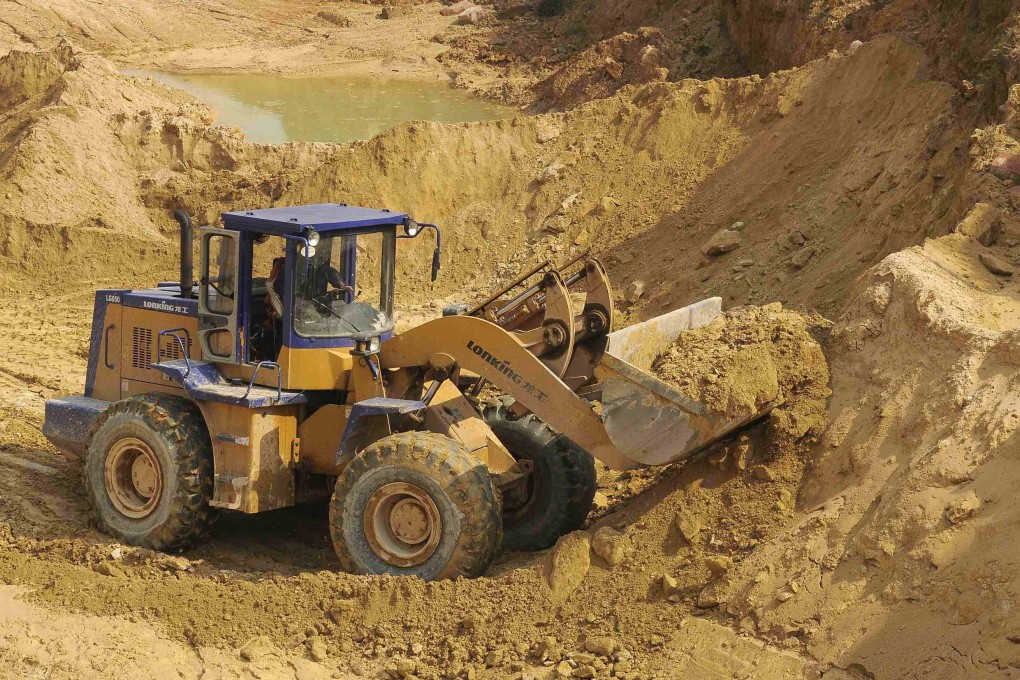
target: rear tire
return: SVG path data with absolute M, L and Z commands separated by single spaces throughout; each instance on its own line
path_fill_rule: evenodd
M 592 508 L 597 481 L 593 457 L 562 435 L 557 433 L 533 414 L 517 420 L 510 420 L 502 408 L 485 410 L 484 418 L 497 437 L 517 460 L 525 459 L 533 462 L 532 478 L 528 480 L 527 499 L 515 507 L 508 499 L 504 499 L 503 523 L 504 527 L 503 544 L 508 550 L 527 551 L 543 550 L 552 547 L 560 536 L 580 528 Z
M 488 470 L 482 461 L 451 438 L 429 432 L 408 432 L 391 435 L 368 446 L 353 459 L 338 479 L 330 506 L 330 529 L 335 551 L 344 569 L 353 573 L 407 575 L 429 580 L 479 576 L 486 570 L 499 546 L 502 532 L 500 498 L 493 488 Z
M 218 516 L 217 511 L 209 506 L 213 490 L 213 460 L 210 439 L 201 413 L 195 404 L 182 398 L 163 394 L 146 394 L 131 397 L 114 404 L 101 414 L 92 427 L 83 470 L 84 486 L 98 525 L 102 531 L 128 544 L 156 550 L 170 550 L 186 547 L 207 535 Z

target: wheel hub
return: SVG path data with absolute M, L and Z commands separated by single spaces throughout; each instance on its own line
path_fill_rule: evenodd
M 118 511 L 130 518 L 139 519 L 148 516 L 155 508 L 159 501 L 162 490 L 162 475 L 156 455 L 148 444 L 138 438 L 131 437 L 118 440 L 108 452 L 104 467 L 104 481 L 109 498 Z
M 364 514 L 365 535 L 373 551 L 387 563 L 400 567 L 409 567 L 424 563 L 432 554 L 438 545 L 442 534 L 442 522 L 438 508 L 427 492 L 414 484 L 404 483 L 392 483 L 379 488 L 369 497 Z

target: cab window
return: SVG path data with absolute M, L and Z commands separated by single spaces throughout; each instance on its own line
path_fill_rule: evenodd
M 322 235 L 317 246 L 308 250 L 307 267 L 303 244 L 297 247 L 293 308 L 295 333 L 305 337 L 340 338 L 366 333 L 379 334 L 392 330 L 393 280 L 393 265 L 395 254 L 395 231 Z

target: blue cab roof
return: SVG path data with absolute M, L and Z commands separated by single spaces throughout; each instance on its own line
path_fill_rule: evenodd
M 310 228 L 323 232 L 345 229 L 354 229 L 403 224 L 408 214 L 353 206 L 340 203 L 324 203 L 308 205 L 228 212 L 222 214 L 224 227 L 229 229 L 255 231 L 263 233 L 290 234 L 299 234 Z

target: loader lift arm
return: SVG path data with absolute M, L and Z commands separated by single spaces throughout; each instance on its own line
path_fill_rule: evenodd
M 387 368 L 434 365 L 444 360 L 443 354 L 452 358 L 459 367 L 477 374 L 517 400 L 555 429 L 586 450 L 598 460 L 615 469 L 630 469 L 637 466 L 636 462 L 620 452 L 609 438 L 604 425 L 589 403 L 577 395 L 563 382 L 513 334 L 486 320 L 469 316 L 456 316 L 436 319 L 392 338 L 384 343 L 380 356 L 383 366 Z
M 602 337 L 592 388 L 602 406 L 600 414 L 526 347 L 517 335 L 481 318 L 465 316 L 439 318 L 392 338 L 383 345 L 381 356 L 384 367 L 435 366 L 449 367 L 450 361 L 490 382 L 607 466 L 622 470 L 648 465 L 659 465 L 684 460 L 770 413 L 778 401 L 744 413 L 718 414 L 647 372 L 653 360 L 685 330 L 708 324 L 721 314 L 721 298 L 710 298 Z

